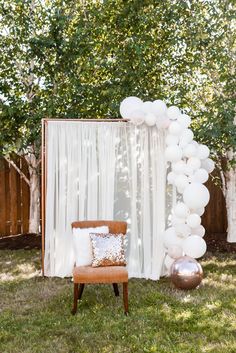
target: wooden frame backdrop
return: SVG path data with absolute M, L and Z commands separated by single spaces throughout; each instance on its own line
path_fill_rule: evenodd
M 42 244 L 42 255 L 41 259 L 42 265 L 42 275 L 44 276 L 44 266 L 45 244 L 45 235 L 46 213 L 46 200 L 47 180 L 47 134 L 48 122 L 61 121 L 71 121 L 80 123 L 87 122 L 98 122 L 96 123 L 105 122 L 128 122 L 128 120 L 122 119 L 60 119 L 54 118 L 56 119 L 50 119 L 46 118 L 42 119 L 41 138 L 41 222 Z

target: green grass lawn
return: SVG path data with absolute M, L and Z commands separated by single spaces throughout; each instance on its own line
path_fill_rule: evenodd
M 112 286 L 104 285 L 97 286 L 91 285 L 86 287 L 76 316 L 71 315 L 73 285 L 70 279 L 48 278 L 42 278 L 40 274 L 40 251 L 7 251 L 0 251 L 0 353 L 32 353 L 36 352 L 51 353 L 94 353 L 98 352 L 107 353 L 146 352 L 181 353 L 197 353 L 201 352 L 224 353 L 236 352 L 236 255 L 219 254 L 214 256 L 209 254 L 201 261 L 205 275 L 202 286 L 195 291 L 180 291 L 173 288 L 168 278 L 164 278 L 157 282 L 133 279 L 129 283 L 129 292 L 130 314 L 127 318 L 123 313 L 122 296 L 117 298 L 113 294 Z

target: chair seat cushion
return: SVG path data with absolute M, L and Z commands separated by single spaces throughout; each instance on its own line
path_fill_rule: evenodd
M 128 282 L 128 272 L 125 266 L 119 266 L 99 267 L 95 268 L 91 266 L 79 266 L 74 268 L 73 275 L 74 283 L 117 283 Z

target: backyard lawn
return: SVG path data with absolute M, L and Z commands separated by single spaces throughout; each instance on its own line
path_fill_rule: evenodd
M 85 287 L 83 299 L 79 306 L 77 315 L 73 316 L 69 313 L 72 306 L 72 284 L 70 279 L 48 278 L 42 278 L 40 274 L 40 252 L 36 250 L 20 250 L 12 251 L 3 249 L 0 253 L 0 303 L 0 353 L 32 353 L 37 352 L 78 353 L 114 353 L 139 352 L 190 353 L 210 352 L 215 353 L 231 353 L 236 352 L 236 254 L 207 254 L 201 262 L 205 273 L 205 278 L 201 287 L 194 291 L 180 291 L 173 288 L 170 283 L 169 279 L 164 278 L 157 282 L 134 279 L 130 281 L 129 287 L 130 303 L 130 314 L 127 318 L 123 313 L 122 297 L 115 298 L 111 286 L 89 286 Z

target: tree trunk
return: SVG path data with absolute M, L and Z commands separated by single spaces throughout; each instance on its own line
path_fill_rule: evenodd
M 30 181 L 29 185 L 30 191 L 30 204 L 29 223 L 29 233 L 39 233 L 40 229 L 40 187 L 39 176 L 36 170 L 29 166 L 29 170 L 30 176 L 29 181 Z
M 225 195 L 227 214 L 228 225 L 227 234 L 227 241 L 230 242 L 236 242 L 236 170 L 235 168 L 231 168 L 227 173 L 226 171 L 226 182 Z

